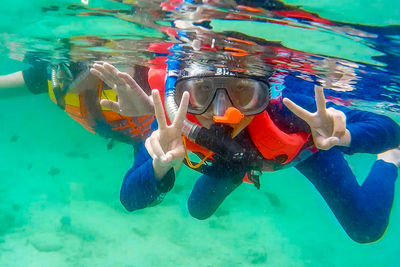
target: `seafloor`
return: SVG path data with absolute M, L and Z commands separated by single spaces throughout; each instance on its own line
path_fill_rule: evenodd
M 258 191 L 252 185 L 244 184 L 227 199 L 212 218 L 202 221 L 191 218 L 187 209 L 186 202 L 197 175 L 185 167 L 178 175 L 175 187 L 159 206 L 131 213 L 126 212 L 119 201 L 119 189 L 124 174 L 133 162 L 132 149 L 127 145 L 118 142 L 111 150 L 107 150 L 107 141 L 86 131 L 49 100 L 46 95 L 30 95 L 24 97 L 1 99 L 0 164 L 0 266 L 254 266 L 398 266 L 400 223 L 400 213 L 397 193 L 388 230 L 383 239 L 376 243 L 365 245 L 358 244 L 348 238 L 319 194 L 295 168 L 262 176 L 262 188 Z M 374 159 L 372 156 L 358 155 L 352 157 L 351 164 L 362 181 Z

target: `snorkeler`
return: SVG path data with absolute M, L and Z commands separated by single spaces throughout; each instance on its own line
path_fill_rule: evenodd
M 135 145 L 146 138 L 150 129 L 150 125 L 154 118 L 152 106 L 141 106 L 141 104 L 151 101 L 149 96 L 147 102 L 137 97 L 134 99 L 129 99 L 129 103 L 134 103 L 137 108 L 130 111 L 135 114 L 134 118 L 127 113 L 125 114 L 118 113 L 100 105 L 101 99 L 105 100 L 115 99 L 116 95 L 114 91 L 106 86 L 99 78 L 89 72 L 89 65 L 87 61 L 72 61 L 52 63 L 48 61 L 43 57 L 29 53 L 25 57 L 24 62 L 29 65 L 26 69 L 5 75 L 0 75 L 0 98 L 21 96 L 32 94 L 48 94 L 51 100 L 60 108 L 66 112 L 69 116 L 80 124 L 87 130 L 110 140 L 107 147 L 111 148 L 115 140 Z M 148 88 L 146 83 L 141 82 L 143 77 L 147 81 L 146 76 L 149 69 L 139 66 L 135 66 L 126 70 L 128 72 L 135 78 L 134 83 L 140 88 L 140 92 L 145 95 L 150 93 L 150 88 Z M 139 99 L 139 103 L 134 101 Z
M 227 69 L 215 68 L 215 71 L 200 72 L 198 68 L 190 68 L 179 71 L 170 68 L 166 82 L 164 106 L 159 92 L 154 90 L 152 94 L 158 126 L 153 122 L 152 133 L 141 146 L 132 167 L 125 176 L 121 189 L 121 201 L 127 210 L 132 211 L 157 204 L 174 185 L 176 168 L 184 161 L 189 167 L 197 167 L 203 174 L 197 181 L 188 200 L 189 213 L 195 218 L 205 219 L 211 216 L 227 196 L 242 183 L 244 176 L 257 185 L 260 171 L 274 170 L 293 165 L 312 182 L 323 197 L 349 236 L 357 242 L 365 243 L 375 241 L 383 235 L 387 227 L 394 194 L 394 185 L 400 160 L 398 146 L 400 142 L 400 127 L 387 117 L 364 111 L 352 110 L 326 102 L 322 87 L 315 87 L 315 101 L 311 96 L 297 95 L 285 89 L 283 102 L 269 101 L 270 88 L 266 77 L 240 73 Z M 389 150 L 379 155 L 364 183 L 360 186 L 343 155 L 361 152 L 377 154 Z M 123 74 L 109 64 L 94 64 L 92 72 L 111 84 L 121 94 L 138 96 L 137 89 L 132 90 L 127 82 L 121 78 Z M 203 160 L 196 166 L 185 155 L 185 149 L 202 156 Z M 118 111 L 129 109 L 129 104 L 119 98 Z M 168 119 L 173 123 L 168 126 Z M 184 116 L 187 108 L 188 114 Z

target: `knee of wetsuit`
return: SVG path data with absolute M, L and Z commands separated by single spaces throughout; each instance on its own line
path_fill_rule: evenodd
M 205 203 L 202 203 L 202 201 L 199 201 L 190 197 L 189 196 L 188 203 L 188 210 L 191 216 L 199 220 L 204 220 L 209 218 L 215 211 L 216 210 L 213 210 L 205 208 Z
M 385 232 L 384 231 L 382 232 L 364 233 L 354 232 L 350 234 L 351 233 L 348 233 L 350 238 L 354 241 L 358 243 L 363 244 L 373 243 L 380 240 L 383 236 Z
M 375 219 L 375 220 L 361 216 L 359 220 L 354 220 L 352 224 L 344 227 L 345 230 L 350 238 L 356 242 L 363 244 L 372 243 L 377 241 L 381 239 L 385 233 L 387 228 L 388 222 L 387 220 L 383 220 Z

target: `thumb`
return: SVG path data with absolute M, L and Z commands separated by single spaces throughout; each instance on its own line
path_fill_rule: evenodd
M 110 109 L 115 112 L 120 113 L 121 113 L 120 107 L 118 103 L 107 99 L 102 99 L 100 102 L 101 106 L 103 106 L 105 108 Z
M 334 137 L 324 138 L 318 138 L 316 144 L 316 145 L 319 149 L 326 150 L 327 150 L 339 144 L 340 140 L 338 137 L 336 137 L 332 136 Z
M 169 150 L 166 154 L 166 158 L 171 162 L 172 162 L 176 163 L 173 165 L 175 165 L 180 162 L 177 162 L 181 160 L 182 160 L 185 154 L 185 152 L 183 148 L 179 147 L 174 149 L 170 151 Z
M 165 166 L 171 166 L 169 165 L 173 166 L 177 164 L 178 162 L 175 155 L 172 151 L 170 151 L 165 154 L 165 156 L 159 161 Z

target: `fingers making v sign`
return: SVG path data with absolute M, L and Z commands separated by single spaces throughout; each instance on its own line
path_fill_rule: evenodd
M 182 162 L 185 154 L 184 146 L 182 140 L 182 129 L 184 121 L 186 117 L 189 99 L 189 92 L 184 92 L 179 108 L 171 125 L 168 125 L 160 95 L 157 90 L 153 90 L 152 95 L 154 106 L 155 114 L 158 124 L 158 130 L 154 131 L 145 141 L 145 146 L 149 154 L 153 160 L 154 173 L 156 178 L 161 179 L 170 168 Z
M 305 121 L 310 127 L 314 143 L 316 147 L 323 150 L 327 150 L 336 145 L 347 146 L 350 144 L 350 133 L 346 127 L 346 117 L 344 113 L 332 107 L 326 109 L 326 103 L 323 88 L 319 86 L 315 86 L 314 90 L 315 92 L 315 99 L 317 108 L 316 112 L 312 113 L 299 106 L 287 98 L 283 99 L 285 106 L 297 116 Z

